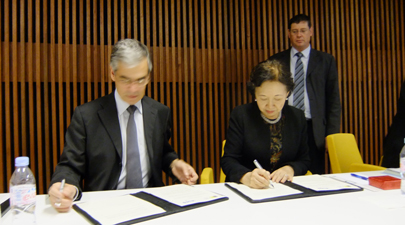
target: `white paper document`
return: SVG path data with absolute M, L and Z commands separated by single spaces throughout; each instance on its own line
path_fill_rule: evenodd
M 122 222 L 140 218 L 163 213 L 167 211 L 147 201 L 141 199 L 137 197 L 130 195 L 125 195 L 123 196 L 115 197 L 91 201 L 82 203 L 77 203 L 76 205 L 93 217 L 96 220 L 102 224 L 116 224 Z
M 300 191 L 279 183 L 273 183 L 274 187 L 275 188 L 257 189 L 251 188 L 243 184 L 239 184 L 231 182 L 230 182 L 226 184 L 236 189 L 245 195 L 253 200 L 260 200 L 279 197 L 292 195 L 299 194 L 304 193 Z
M 2 203 L 9 199 L 9 194 L 7 193 L 2 194 L 4 193 L 0 194 L 0 203 Z
M 400 172 L 400 168 L 388 168 L 382 173 L 389 175 L 399 178 L 401 178 Z
M 333 179 L 332 178 L 318 175 L 313 175 L 311 176 L 300 176 L 294 177 L 293 182 L 294 183 L 309 189 L 316 191 L 330 191 L 348 189 L 360 189 L 359 187 L 343 182 Z
M 157 197 L 165 200 L 169 202 L 177 205 L 181 207 L 194 204 L 212 201 L 218 199 L 224 198 L 224 196 L 219 194 L 214 193 L 200 188 L 183 184 L 176 185 L 166 186 L 162 188 L 149 188 L 144 191 Z
M 345 173 L 341 174 L 331 174 L 327 176 L 329 177 L 336 180 L 354 185 L 370 191 L 377 192 L 381 191 L 383 190 L 369 185 L 368 181 L 354 177 L 349 174 Z

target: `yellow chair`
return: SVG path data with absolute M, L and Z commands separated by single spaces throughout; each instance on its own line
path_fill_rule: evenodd
M 211 167 L 207 167 L 203 169 L 203 170 L 200 177 L 200 184 L 208 184 L 215 183 L 214 180 L 214 175 L 213 170 Z M 224 183 L 226 178 L 226 175 L 224 174 L 222 168 L 220 171 L 220 178 L 219 183 Z M 224 152 L 224 148 L 226 141 L 227 140 L 224 140 L 222 146 L 222 152 L 221 156 L 223 156 Z M 312 175 L 312 173 L 308 170 L 306 174 L 304 175 Z
M 379 163 L 379 166 L 381 166 L 383 161 L 384 156 L 381 156 Z
M 328 150 L 332 173 L 340 173 L 357 172 L 368 171 L 385 170 L 386 168 L 374 165 L 368 164 L 364 164 L 359 151 L 354 135 L 349 133 L 339 133 L 337 134 L 332 134 L 327 136 L 326 141 Z
M 213 170 L 211 167 L 207 167 L 205 168 L 204 168 L 201 174 L 200 183 L 201 184 L 206 184 L 215 183 L 214 181 L 214 177 Z M 226 177 L 221 168 L 220 173 L 220 183 L 224 183 Z M 226 141 L 225 139 L 222 144 L 222 152 L 221 156 L 223 156 L 224 152 L 224 148 Z

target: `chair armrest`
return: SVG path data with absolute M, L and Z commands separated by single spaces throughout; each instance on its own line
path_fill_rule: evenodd
M 201 174 L 200 180 L 200 184 L 209 184 L 214 183 L 214 180 L 213 169 L 209 167 L 205 167 L 207 168 L 204 168 Z
M 352 164 L 351 164 L 349 169 L 351 173 L 352 172 L 357 172 L 370 171 L 385 170 L 386 168 L 384 167 L 368 164 L 354 163 Z

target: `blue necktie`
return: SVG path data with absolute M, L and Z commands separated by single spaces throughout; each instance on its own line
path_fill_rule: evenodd
M 132 105 L 127 108 L 127 111 L 130 113 L 127 126 L 127 159 L 126 168 L 127 172 L 126 177 L 126 188 L 130 189 L 131 188 L 143 188 L 142 178 L 142 174 L 140 161 L 140 157 L 138 145 L 136 125 L 134 118 L 134 113 L 138 107 Z
M 295 88 L 293 94 L 293 105 L 297 108 L 302 110 L 305 111 L 304 96 L 304 75 L 305 77 L 303 64 L 301 58 L 304 55 L 300 52 L 299 52 L 295 54 L 298 58 L 295 65 L 295 73 L 294 78 Z

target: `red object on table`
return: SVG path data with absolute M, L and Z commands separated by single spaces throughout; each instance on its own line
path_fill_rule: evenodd
M 376 176 L 372 177 L 369 177 L 369 185 L 385 190 L 398 189 L 400 188 L 401 184 L 401 179 L 396 178 L 391 176 Z

